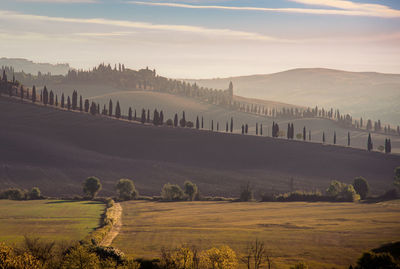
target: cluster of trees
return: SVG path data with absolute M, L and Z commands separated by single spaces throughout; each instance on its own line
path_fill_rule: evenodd
M 41 194 L 40 190 L 38 187 L 34 187 L 30 190 L 28 190 L 17 188 L 11 188 L 4 190 L 0 191 L 0 199 L 19 200 L 31 200 L 44 199 L 44 198 Z
M 183 190 L 179 185 L 175 184 L 172 184 L 168 183 L 163 186 L 161 192 L 161 196 L 162 200 L 167 201 L 183 201 L 188 200 L 190 201 L 199 200 L 199 194 L 200 196 L 199 190 L 196 184 L 195 184 L 190 181 L 186 181 L 185 180 Z

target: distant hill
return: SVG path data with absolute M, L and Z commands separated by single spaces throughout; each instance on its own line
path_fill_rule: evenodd
M 225 89 L 231 80 L 233 82 L 235 94 L 247 97 L 264 99 L 293 104 L 312 107 L 316 106 L 330 108 L 339 108 L 344 113 L 349 113 L 354 117 L 359 117 L 370 118 L 374 120 L 381 119 L 381 121 L 396 125 L 400 124 L 400 74 L 387 74 L 368 72 L 351 72 L 319 68 L 302 68 L 271 74 L 210 79 L 192 80 L 185 80 L 193 83 L 194 82 L 201 86 Z
M 0 58 L 0 67 L 3 66 L 13 67 L 16 72 L 20 72 L 23 71 L 28 74 L 37 75 L 39 71 L 43 74 L 50 73 L 54 75 L 66 75 L 70 69 L 70 67 L 68 63 L 62 64 L 37 63 L 26 59 L 18 58 L 6 58 L 2 57 L 4 58 Z
M 105 195 L 115 194 L 115 182 L 121 178 L 132 178 L 142 194 L 159 194 L 162 185 L 168 182 L 182 184 L 185 180 L 190 179 L 199 185 L 202 194 L 209 195 L 237 196 L 241 185 L 250 181 L 257 193 L 266 192 L 288 191 L 292 177 L 295 188 L 305 190 L 324 189 L 333 178 L 350 183 L 355 176 L 364 176 L 369 182 L 374 193 L 380 193 L 392 186 L 394 168 L 400 164 L 400 155 L 385 155 L 380 153 L 338 146 L 253 136 L 177 128 L 148 126 L 136 123 L 111 119 L 101 116 L 93 116 L 86 113 L 59 110 L 5 97 L 0 97 L 0 121 L 3 125 L 0 129 L 0 188 L 17 186 L 27 188 L 38 186 L 45 195 L 71 195 L 81 193 L 82 180 L 86 177 L 95 175 L 101 178 Z

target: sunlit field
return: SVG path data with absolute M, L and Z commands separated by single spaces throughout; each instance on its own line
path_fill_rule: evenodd
M 275 268 L 287 268 L 298 261 L 305 261 L 313 268 L 348 268 L 349 264 L 354 263 L 362 252 L 391 241 L 400 240 L 400 200 L 375 204 L 345 203 L 306 203 L 302 202 L 288 203 L 241 203 L 219 202 L 157 202 L 135 201 L 122 203 L 123 211 L 122 221 L 123 225 L 120 233 L 113 244 L 129 255 L 137 257 L 154 258 L 159 255 L 161 247 L 173 248 L 183 244 L 191 244 L 203 249 L 224 244 L 229 245 L 240 255 L 249 243 L 257 238 L 265 242 Z
M 16 243 L 20 243 L 25 235 L 32 237 L 39 237 L 46 240 L 62 241 L 79 240 L 83 238 L 90 232 L 99 225 L 100 217 L 104 210 L 105 205 L 103 203 L 86 201 L 80 202 L 53 200 L 40 200 L 22 201 L 0 200 L 0 241 L 11 244 Z

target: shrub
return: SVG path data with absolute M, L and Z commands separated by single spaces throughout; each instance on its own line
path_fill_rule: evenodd
M 94 198 L 101 189 L 102 186 L 99 179 L 96 177 L 89 177 L 84 181 L 83 186 L 83 191 L 85 195 L 92 199 L 94 199 Z
M 112 261 L 119 265 L 123 264 L 125 261 L 125 255 L 122 251 L 118 249 L 113 247 L 99 246 L 95 246 L 90 250 L 98 256 L 100 260 L 109 261 L 107 262 Z
M 287 193 L 283 194 L 280 194 L 274 197 L 274 201 L 283 202 L 306 201 L 311 202 L 324 201 L 331 200 L 329 199 L 331 198 L 323 196 L 319 191 L 313 192 L 296 191 L 294 192 Z
M 166 122 L 166 125 L 169 126 L 173 126 L 174 124 L 172 119 L 168 119 Z
M 361 199 L 363 199 L 364 200 L 367 196 L 370 190 L 369 185 L 365 178 L 361 177 L 357 177 L 354 179 L 353 186 L 356 192 L 360 195 Z
M 42 267 L 39 261 L 34 257 L 30 254 L 26 252 L 20 253 L 22 254 L 17 253 L 14 249 L 0 242 L 0 268 L 24 269 L 26 268 L 35 269 L 43 268 Z
M 184 191 L 186 195 L 187 195 L 189 200 L 192 201 L 194 200 L 198 192 L 198 190 L 197 185 L 189 181 L 185 181 L 184 184 Z
M 193 128 L 194 125 L 193 122 L 189 121 L 186 122 L 186 127 L 191 128 Z
M 138 193 L 132 180 L 128 179 L 120 179 L 117 184 L 116 187 L 118 192 L 119 198 L 119 199 L 124 200 L 136 199 L 138 195 Z
M 355 269 L 387 269 L 399 269 L 400 267 L 395 261 L 393 257 L 388 253 L 377 253 L 377 254 L 370 252 L 366 252 L 361 256 L 357 262 L 357 267 L 356 265 Z
M 161 192 L 162 199 L 168 201 L 178 201 L 183 200 L 185 196 L 183 190 L 177 185 L 168 183 L 164 185 Z
M 400 166 L 398 167 L 396 167 L 394 171 L 394 185 L 398 188 L 400 189 Z
M 41 199 L 42 197 L 41 198 L 41 193 L 38 187 L 33 187 L 29 193 L 28 192 L 29 199 L 35 200 L 37 199 Z
M 290 269 L 307 269 L 309 268 L 307 264 L 303 262 L 302 262 L 295 264 L 296 265 L 290 267 Z
M 337 201 L 342 201 L 353 202 L 359 200 L 359 196 L 354 189 L 353 185 L 348 185 L 344 183 L 334 180 L 333 180 L 330 185 L 327 189 L 326 191 L 328 195 L 329 196 L 333 198 Z
M 200 263 L 204 268 L 223 269 L 230 269 L 237 268 L 238 264 L 238 262 L 236 254 L 229 246 L 222 246 L 218 248 L 214 247 L 208 250 L 201 252 L 200 257 Z
M 195 252 L 192 249 L 187 246 L 182 246 L 173 250 L 169 250 L 164 248 L 161 249 L 161 255 L 160 264 L 161 268 L 170 268 L 179 269 L 194 268 L 193 264 L 197 263 L 196 257 L 195 253 L 197 254 L 197 252 Z
M 22 200 L 26 199 L 26 192 L 27 191 L 16 188 L 11 188 L 7 189 L 0 194 L 0 198 L 3 199 L 18 200 Z
M 67 254 L 66 254 L 62 263 L 62 268 L 69 269 L 86 269 L 97 268 L 99 265 L 99 259 L 96 254 L 90 252 L 88 249 L 81 245 L 79 245 L 69 250 Z

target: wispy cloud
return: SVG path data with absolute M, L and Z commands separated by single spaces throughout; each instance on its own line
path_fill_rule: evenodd
M 24 2 L 41 3 L 96 3 L 99 1 L 95 0 L 15 0 L 18 2 Z
M 230 37 L 248 40 L 250 40 L 284 42 L 293 42 L 290 40 L 282 39 L 269 36 L 259 33 L 216 28 L 208 28 L 199 26 L 183 25 L 155 24 L 144 22 L 121 20 L 115 20 L 100 18 L 76 18 L 56 17 L 19 13 L 10 11 L 0 10 L 0 15 L 3 19 L 12 18 L 20 20 L 43 21 L 67 23 L 89 24 L 98 25 L 116 26 L 116 27 L 140 29 L 158 31 L 171 31 L 205 35 Z
M 277 8 L 255 7 L 224 6 L 220 5 L 196 5 L 179 3 L 157 2 L 129 1 L 128 3 L 140 5 L 172 7 L 194 9 L 214 9 L 242 11 L 276 12 L 291 13 L 313 14 L 320 15 L 335 15 L 358 16 L 367 16 L 389 18 L 395 18 L 400 17 L 400 10 L 392 9 L 386 6 L 377 4 L 369 4 L 355 3 L 350 1 L 336 0 L 288 0 L 290 1 L 310 5 L 324 6 L 337 8 L 338 9 L 302 8 Z

